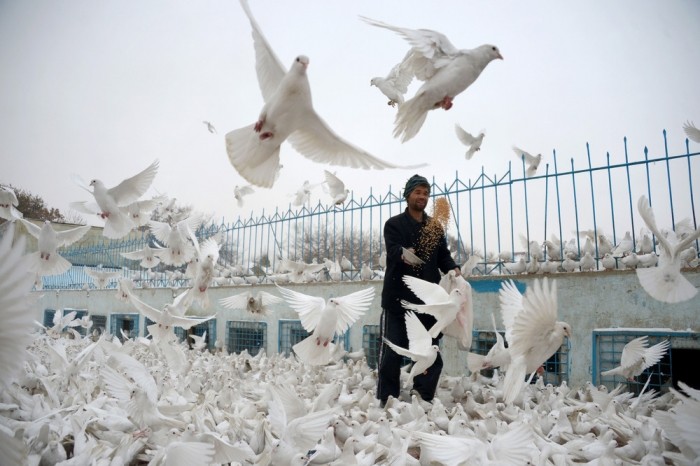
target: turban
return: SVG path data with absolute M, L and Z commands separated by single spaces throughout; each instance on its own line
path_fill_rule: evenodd
M 405 185 L 403 194 L 406 199 L 408 198 L 410 194 L 415 188 L 419 186 L 423 186 L 427 187 L 428 191 L 430 191 L 430 184 L 426 178 L 417 174 L 408 179 Z

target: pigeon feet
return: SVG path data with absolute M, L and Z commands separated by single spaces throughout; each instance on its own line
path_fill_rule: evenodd
M 260 120 L 259 120 L 254 124 L 254 128 L 255 132 L 260 132 L 266 120 L 262 119 Z
M 102 212 L 99 214 L 102 219 L 105 219 L 109 217 L 110 215 L 110 213 L 108 212 Z
M 397 103 L 397 102 L 393 100 L 389 100 L 387 104 L 392 107 L 395 107 Z
M 267 131 L 262 133 L 259 135 L 260 140 L 264 140 L 273 137 L 273 133 L 269 131 Z
M 438 103 L 440 107 L 446 110 L 449 110 L 453 105 L 453 101 L 452 97 L 448 96 L 445 96 L 442 101 Z

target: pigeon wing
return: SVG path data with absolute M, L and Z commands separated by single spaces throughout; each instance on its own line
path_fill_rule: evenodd
M 510 345 L 512 342 L 512 333 L 515 316 L 523 310 L 523 297 L 511 279 L 502 283 L 502 286 L 499 295 L 501 314 L 505 330 L 505 339 Z
M 700 143 L 700 129 L 699 129 L 691 122 L 689 121 L 685 123 L 683 128 L 688 138 L 696 142 Z
M 476 138 L 471 134 L 462 128 L 459 124 L 455 124 L 455 131 L 459 140 L 465 145 L 470 146 L 476 141 Z
M 336 326 L 336 333 L 342 334 L 363 315 L 364 315 L 373 302 L 375 292 L 373 286 L 362 290 L 358 291 L 342 297 L 336 298 L 338 315 Z
M 75 228 L 56 232 L 57 243 L 57 247 L 67 246 L 77 241 L 83 237 L 92 227 L 88 225 Z
M 159 163 L 156 159 L 152 164 L 138 174 L 124 180 L 116 186 L 108 190 L 109 195 L 114 199 L 119 206 L 124 206 L 134 202 L 146 192 L 151 185 L 157 173 Z
M 312 333 L 319 321 L 326 304 L 324 298 L 307 295 L 278 286 L 280 292 L 291 307 L 299 314 L 302 325 L 306 331 Z
M 275 93 L 287 72 L 285 67 L 276 55 L 261 30 L 253 16 L 248 4 L 247 0 L 239 0 L 251 24 L 256 58 L 256 71 L 259 85 L 264 101 L 268 102 Z
M 253 296 L 250 292 L 244 292 L 239 294 L 220 299 L 219 302 L 222 306 L 228 309 L 245 309 L 247 305 L 249 298 Z
M 416 296 L 422 301 L 427 304 L 434 304 L 447 302 L 450 298 L 449 295 L 444 288 L 437 284 L 423 280 L 419 278 L 410 276 L 404 276 L 403 281 Z

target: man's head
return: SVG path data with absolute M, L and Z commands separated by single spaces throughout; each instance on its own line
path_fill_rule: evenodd
M 425 177 L 418 175 L 413 175 L 406 183 L 404 190 L 404 196 L 406 200 L 409 211 L 414 212 L 417 214 L 424 211 L 426 207 L 430 193 L 430 185 Z
M 430 191 L 430 184 L 426 178 L 417 174 L 416 174 L 409 178 L 406 182 L 403 193 L 405 199 L 408 199 L 410 195 L 416 188 L 420 186 L 426 188 L 429 195 Z

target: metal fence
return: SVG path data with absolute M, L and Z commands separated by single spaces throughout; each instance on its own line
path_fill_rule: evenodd
M 480 175 L 465 180 L 456 171 L 454 180 L 432 180 L 431 197 L 445 197 L 451 205 L 451 220 L 447 230 L 449 243 L 458 263 L 462 263 L 474 252 L 485 258 L 476 267 L 483 274 L 499 272 L 505 258 L 512 260 L 519 254 L 528 255 L 526 244 L 531 240 L 543 241 L 555 235 L 560 246 L 572 241 L 580 253 L 584 231 L 592 231 L 595 238 L 603 232 L 615 245 L 628 231 L 635 242 L 644 224 L 636 210 L 637 199 L 645 194 L 652 203 L 659 227 L 671 229 L 683 219 L 692 228 L 698 228 L 695 185 L 700 172 L 700 152 L 690 152 L 687 139 L 684 154 L 669 155 L 664 131 L 664 154 L 652 154 L 646 149 L 630 156 L 625 138 L 623 155 L 593 158 L 587 145 L 585 158 L 563 158 L 554 151 L 550 157 L 545 157 L 538 174 L 529 178 L 525 176 L 525 162 L 514 161 L 503 176 L 489 175 L 482 169 Z M 401 191 L 390 186 L 385 192 L 370 188 L 367 197 L 357 198 L 353 194 L 343 206 L 318 204 L 266 213 L 203 227 L 196 233 L 203 238 L 216 234 L 221 234 L 220 267 L 233 273 L 255 275 L 263 278 L 279 268 L 282 258 L 310 262 L 326 258 L 335 262 L 345 257 L 351 261 L 354 271 L 343 277 L 352 280 L 363 262 L 376 268 L 384 247 L 382 232 L 385 220 L 405 210 L 405 203 Z M 62 276 L 43 277 L 44 288 L 79 288 L 90 281 L 79 265 L 100 263 L 105 268 L 124 269 L 126 275 L 149 286 L 185 285 L 186 281 L 171 267 L 160 266 L 151 272 L 139 269 L 138 262 L 123 258 L 120 253 L 140 249 L 146 244 L 153 246 L 153 237 L 145 231 L 142 236 L 123 241 L 105 241 L 89 246 L 58 251 L 76 266 Z M 596 261 L 601 260 L 596 248 Z

